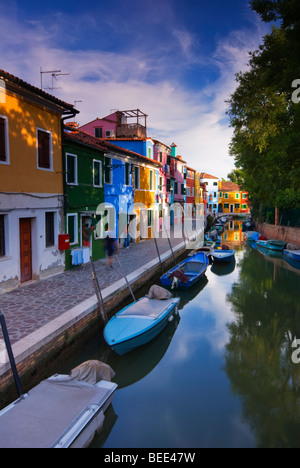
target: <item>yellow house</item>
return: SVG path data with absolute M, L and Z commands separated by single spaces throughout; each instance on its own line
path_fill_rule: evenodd
M 44 277 L 51 273 L 61 271 L 64 266 L 64 253 L 58 250 L 58 234 L 63 232 L 63 210 L 64 202 L 61 133 L 62 117 L 69 118 L 77 113 L 72 106 L 4 71 L 0 70 L 0 185 L 1 189 L 0 210 L 0 288 L 12 288 L 23 282 Z
M 158 225 L 159 217 L 162 216 L 160 206 L 163 201 L 159 199 L 159 186 L 159 169 L 162 165 L 160 162 L 141 156 L 141 162 L 136 164 L 134 168 L 133 180 L 134 194 L 134 211 L 137 216 L 137 222 L 136 226 L 137 230 L 137 241 L 143 238 L 149 238 L 153 237 L 153 232 L 158 229 Z
M 219 181 L 219 202 L 218 211 L 219 213 L 242 214 L 249 214 L 248 193 L 244 191 L 241 191 L 239 185 L 232 182 Z

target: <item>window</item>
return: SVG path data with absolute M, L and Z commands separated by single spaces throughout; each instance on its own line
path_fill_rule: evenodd
M 151 160 L 152 156 L 152 151 L 151 147 L 148 147 L 148 156 Z
M 242 199 L 247 199 L 247 194 L 245 193 L 242 194 Z
M 9 160 L 8 141 L 8 122 L 6 117 L 4 117 L 0 116 L 0 163 L 7 164 L 9 164 Z
M 67 232 L 70 236 L 70 245 L 78 243 L 78 217 L 77 213 L 73 214 L 67 214 Z
M 100 138 L 102 138 L 102 127 L 95 127 L 94 131 L 95 137 Z
M 159 177 L 159 186 L 158 188 L 161 192 L 163 188 L 163 179 L 160 175 Z
M 229 199 L 229 193 L 225 193 L 224 197 L 225 199 Z
M 224 209 L 229 209 L 229 204 L 228 203 L 224 203 Z
M 98 160 L 93 160 L 93 185 L 96 187 L 102 187 L 102 162 Z
M 105 157 L 104 160 L 104 182 L 108 184 L 112 184 L 112 171 L 110 166 L 111 164 L 111 159 L 107 157 Z
M 159 153 L 159 162 L 163 163 L 162 162 L 163 160 L 163 156 L 161 150 Z
M 125 185 L 131 185 L 131 164 L 127 163 L 125 163 Z
M 38 149 L 37 147 L 38 155 L 38 168 L 52 170 L 52 136 L 51 132 L 40 129 L 37 129 L 37 141 Z
M 0 257 L 5 256 L 5 236 L 4 215 L 0 215 Z
M 134 187 L 135 189 L 139 189 L 140 185 L 140 168 L 137 166 L 135 166 L 134 171 Z
M 217 182 L 213 182 L 213 186 L 217 186 L 219 184 Z
M 242 210 L 247 210 L 248 208 L 247 204 L 242 204 L 241 207 Z
M 235 208 L 237 211 L 240 207 L 240 204 L 236 203 L 235 204 Z
M 67 184 L 77 185 L 77 157 L 78 156 L 71 154 L 66 153 L 66 180 Z
M 54 225 L 55 217 L 55 212 L 46 212 L 45 215 L 45 237 L 46 241 L 45 243 L 46 247 L 50 247 L 54 245 L 55 243 L 54 239 L 55 237 L 55 229 Z
M 181 193 L 182 195 L 186 195 L 186 188 L 183 183 L 182 185 L 181 183 Z
M 154 210 L 150 209 L 148 211 L 148 227 L 152 227 L 153 219 L 153 211 Z
M 153 172 L 151 169 L 149 172 L 149 190 L 153 190 L 154 181 L 153 180 Z
M 219 198 L 222 198 L 222 192 L 219 192 Z
M 235 198 L 238 199 L 240 198 L 240 194 L 239 193 L 235 193 Z
M 178 182 L 175 182 L 174 185 L 174 194 L 177 195 L 178 193 Z

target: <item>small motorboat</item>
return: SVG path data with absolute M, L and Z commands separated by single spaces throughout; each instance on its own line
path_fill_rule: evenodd
M 0 448 L 83 448 L 89 446 L 95 434 L 102 428 L 105 416 L 105 412 L 111 403 L 118 384 L 109 381 L 115 375 L 113 370 L 107 364 L 92 360 L 85 362 L 73 369 L 69 375 L 57 374 L 41 382 L 26 394 L 0 411 Z
M 226 262 L 230 262 L 234 260 L 236 251 L 231 249 L 217 249 L 212 253 L 212 257 L 214 262 L 218 262 L 221 263 Z
M 204 274 L 209 264 L 209 259 L 205 252 L 199 252 L 188 257 L 160 277 L 160 281 L 163 286 L 183 288 L 187 288 L 195 284 Z
M 285 256 L 293 260 L 299 261 L 300 263 L 300 250 L 292 250 L 284 249 L 283 252 L 284 256 Z
M 212 241 L 205 241 L 204 245 L 203 245 L 200 247 L 195 249 L 191 252 L 190 252 L 188 256 L 192 256 L 200 252 L 202 252 L 206 254 L 209 257 L 213 251 L 216 244 Z
M 171 293 L 163 288 L 156 286 L 158 293 L 153 295 L 150 288 L 149 294 L 125 307 L 109 320 L 104 329 L 104 338 L 108 345 L 119 355 L 123 355 L 149 342 L 162 332 L 169 322 L 173 320 L 175 313 L 178 313 L 178 304 L 181 298 L 173 298 Z
M 263 247 L 263 248 L 278 251 L 283 251 L 286 246 L 286 242 L 285 241 L 275 240 L 258 240 L 257 243 L 257 245 Z

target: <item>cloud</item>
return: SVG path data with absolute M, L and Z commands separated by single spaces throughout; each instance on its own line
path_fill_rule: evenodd
M 178 147 L 178 151 L 191 167 L 225 178 L 234 166 L 233 160 L 227 153 L 233 130 L 228 127 L 225 101 L 235 89 L 235 73 L 245 68 L 248 58 L 248 51 L 258 46 L 262 31 L 258 26 L 242 31 L 234 31 L 226 38 L 220 38 L 212 57 L 206 58 L 198 51 L 198 40 L 194 33 L 189 32 L 181 23 L 168 28 L 172 41 L 159 41 L 154 49 L 152 36 L 150 42 L 138 43 L 107 50 L 107 42 L 95 49 L 94 42 L 104 34 L 93 30 L 96 23 L 89 15 L 85 15 L 83 31 L 87 33 L 88 27 L 93 38 L 90 46 L 81 42 L 82 37 L 77 22 L 70 31 L 71 20 L 61 13 L 56 13 L 56 21 L 45 24 L 43 18 L 20 21 L 16 15 L 9 17 L 3 15 L 0 20 L 0 45 L 1 67 L 36 86 L 40 86 L 40 70 L 59 70 L 70 75 L 56 77 L 53 83 L 58 89 L 53 90 L 54 95 L 68 102 L 83 101 L 76 106 L 80 111 L 78 118 L 80 125 L 108 114 L 114 109 L 139 108 L 148 115 L 148 135 L 169 145 L 174 141 Z M 190 88 L 183 77 L 190 71 L 199 76 L 199 83 Z M 204 84 L 201 79 L 201 72 L 211 67 L 214 71 L 213 80 Z M 43 74 L 44 86 L 52 87 L 51 75 Z M 116 40 L 116 28 L 111 36 Z M 161 25 L 156 18 L 156 29 Z M 170 13 L 169 5 L 165 15 Z M 105 30 L 108 35 L 108 22 Z

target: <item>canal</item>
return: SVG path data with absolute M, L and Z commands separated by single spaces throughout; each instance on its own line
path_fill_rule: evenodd
M 272 255 L 258 250 L 243 242 L 240 223 L 235 223 L 227 227 L 222 241 L 236 249 L 236 261 L 229 265 L 209 265 L 204 279 L 191 290 L 175 293 L 181 300 L 178 318 L 169 324 L 162 334 L 151 343 L 122 357 L 118 356 L 107 347 L 100 333 L 59 370 L 65 372 L 87 359 L 98 359 L 109 364 L 116 373 L 115 380 L 119 386 L 112 405 L 107 414 L 104 431 L 94 440 L 92 447 L 117 448 L 141 448 L 290 447 L 300 447 L 300 364 L 292 346 L 293 340 L 300 337 L 300 317 L 299 290 L 300 268 L 287 262 L 281 254 Z

